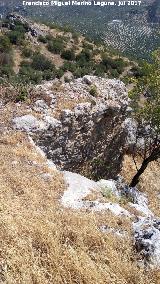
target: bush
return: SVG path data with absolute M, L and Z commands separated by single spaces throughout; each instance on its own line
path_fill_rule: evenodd
M 81 66 L 81 67 L 85 64 L 91 60 L 91 54 L 90 50 L 86 49 L 83 49 L 80 54 L 79 53 L 76 57 L 76 61 L 78 61 Z
M 0 76 L 4 77 L 5 76 L 8 78 L 14 74 L 14 72 L 11 66 L 12 65 L 3 65 L 5 66 L 0 66 Z
M 41 35 L 38 37 L 38 41 L 43 43 L 46 44 L 47 42 L 47 38 Z
M 48 81 L 49 80 L 53 80 L 56 76 L 56 71 L 49 70 L 45 70 L 42 75 L 43 77 L 43 79 Z
M 19 71 L 19 76 L 20 80 L 28 84 L 30 83 L 37 84 L 41 82 L 42 80 L 42 72 L 35 70 L 29 66 L 22 66 Z
M 63 70 L 65 71 L 76 72 L 74 71 L 78 68 L 77 67 L 75 63 L 68 62 L 64 62 L 64 63 L 62 67 Z
M 68 83 L 72 80 L 66 76 L 65 75 L 64 80 L 67 84 Z
M 142 69 L 137 66 L 133 67 L 130 71 L 134 74 L 132 75 L 137 78 L 142 77 L 145 75 Z
M 50 41 L 49 42 L 47 47 L 49 51 L 53 53 L 60 54 L 62 53 L 64 49 L 64 45 L 62 41 L 58 39 L 54 39 L 56 40 Z
M 23 33 L 19 31 L 11 31 L 7 34 L 9 39 L 11 43 L 15 45 L 19 45 L 22 44 L 25 38 L 24 33 Z
M 32 56 L 33 52 L 30 48 L 25 48 L 22 50 L 22 54 L 23 56 L 28 58 Z
M 79 78 L 82 77 L 82 68 L 77 68 L 73 73 L 73 74 L 75 78 Z
M 18 94 L 15 101 L 18 102 L 20 102 L 21 100 L 21 102 L 26 100 L 28 96 L 28 92 L 26 87 L 25 89 L 25 87 L 20 85 L 18 88 Z
M 119 76 L 119 72 L 115 69 L 111 69 L 110 72 L 112 78 L 115 77 L 113 78 L 118 78 Z
M 64 74 L 64 72 L 62 68 L 58 68 L 60 69 L 56 70 L 56 76 L 59 80 Z
M 100 65 L 97 65 L 94 75 L 98 76 L 99 77 L 104 77 L 106 70 L 105 66 L 102 64 L 98 64 Z
M 92 86 L 89 91 L 90 95 L 93 95 L 91 96 L 96 97 L 98 94 L 96 86 Z
M 0 51 L 0 66 L 9 65 L 12 67 L 13 65 L 13 61 L 12 54 L 11 53 L 7 53 L 3 52 L 2 54 Z
M 3 52 L 1 53 L 5 52 L 5 53 L 10 51 L 11 49 L 11 43 L 8 37 L 6 36 L 0 36 L 0 52 Z
M 67 60 L 73 61 L 75 59 L 75 55 L 73 50 L 64 50 L 61 55 L 61 57 Z
M 48 59 L 43 55 L 39 53 L 35 53 L 33 56 L 31 66 L 33 69 L 41 71 L 50 70 L 55 70 L 55 65 Z

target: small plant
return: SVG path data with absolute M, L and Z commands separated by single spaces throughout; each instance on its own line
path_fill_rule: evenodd
M 27 88 L 23 87 L 25 86 L 19 85 L 18 88 L 18 94 L 15 101 L 18 102 L 22 102 L 26 100 L 28 96 L 28 93 Z
M 96 86 L 95 85 L 91 87 L 89 91 L 90 95 L 94 97 L 97 97 L 98 93 Z
M 106 186 L 101 188 L 101 192 L 103 196 L 109 199 L 113 197 L 113 193 L 111 188 Z
M 64 50 L 61 55 L 61 57 L 67 60 L 72 61 L 75 59 L 75 55 L 73 50 Z
M 22 51 L 22 55 L 27 58 L 31 57 L 33 53 L 31 49 L 26 47 L 26 49 L 25 47 Z
M 68 83 L 72 80 L 66 76 L 64 76 L 64 80 L 67 84 Z
M 47 38 L 45 36 L 39 35 L 38 40 L 38 41 L 43 43 L 46 44 L 47 42 Z

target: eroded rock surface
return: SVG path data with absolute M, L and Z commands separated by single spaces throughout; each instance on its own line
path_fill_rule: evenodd
M 94 178 L 101 177 L 114 177 L 120 170 L 123 154 L 126 135 L 126 131 L 123 124 L 127 114 L 126 110 L 128 105 L 128 98 L 125 86 L 121 81 L 101 78 L 93 76 L 84 76 L 83 78 L 77 79 L 69 83 L 65 83 L 60 86 L 58 92 L 53 88 L 54 82 L 41 86 L 37 87 L 37 91 L 40 89 L 44 96 L 50 96 L 50 104 L 48 108 L 38 97 L 38 101 L 34 106 L 34 111 L 38 112 L 42 109 L 41 113 L 40 126 L 44 120 L 44 124 L 47 128 L 39 127 L 36 132 L 33 126 L 33 139 L 43 150 L 46 154 L 48 158 L 65 170 L 72 170 L 75 172 L 84 172 L 87 168 L 87 175 Z M 72 101 L 76 101 L 77 97 L 79 103 L 69 109 L 59 103 L 58 124 L 50 123 L 46 123 L 46 117 L 50 117 L 49 113 L 52 111 L 52 116 L 57 115 L 54 107 L 62 98 L 72 106 Z M 93 85 L 97 91 L 96 97 L 90 94 L 90 89 Z M 21 120 L 21 129 L 25 130 L 22 124 L 24 117 L 14 119 L 15 127 L 17 127 L 16 120 Z

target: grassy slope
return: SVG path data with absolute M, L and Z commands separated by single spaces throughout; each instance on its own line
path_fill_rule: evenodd
M 136 256 L 132 244 L 132 238 L 130 226 L 130 222 L 123 218 L 116 217 L 107 212 L 102 214 L 85 212 L 78 212 L 62 208 L 59 202 L 59 200 L 65 188 L 62 175 L 55 170 L 48 168 L 46 159 L 40 155 L 23 133 L 10 132 L 1 135 L 0 144 L 0 166 L 1 170 L 0 183 L 0 236 L 1 260 L 2 268 L 0 278 L 0 283 L 45 284 L 49 284 L 53 283 L 60 284 L 71 284 L 75 283 L 92 284 L 109 284 L 113 283 L 118 284 L 135 284 L 139 283 L 144 284 L 159 283 L 160 277 L 160 272 L 152 270 L 147 272 L 142 269 L 137 267 L 136 260 Z M 120 238 L 112 234 L 105 234 L 99 230 L 99 226 L 106 224 L 112 227 L 128 231 L 128 237 L 124 238 Z M 155 165 L 153 169 L 149 167 L 149 181 L 145 187 L 145 191 L 151 192 L 160 183 L 159 178 L 155 179 L 155 169 L 159 170 Z M 7 110 L 0 119 L 4 124 L 7 117 Z M 127 170 L 125 169 L 124 173 L 128 174 L 130 161 L 127 161 Z

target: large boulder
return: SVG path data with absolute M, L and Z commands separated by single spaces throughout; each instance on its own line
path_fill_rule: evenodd
M 37 144 L 43 148 L 48 158 L 53 160 L 55 164 L 59 165 L 62 169 L 71 170 L 78 172 L 82 172 L 86 175 L 93 178 L 112 178 L 119 173 L 122 163 L 126 135 L 126 131 L 123 125 L 124 121 L 126 118 L 126 110 L 128 106 L 128 97 L 125 86 L 121 81 L 101 78 L 93 76 L 89 76 L 89 79 L 92 85 L 88 84 L 88 79 L 84 78 L 77 79 L 69 83 L 64 83 L 61 87 L 62 91 L 57 94 L 61 100 L 63 96 L 67 102 L 67 100 L 76 101 L 77 97 L 81 100 L 83 97 L 84 102 L 79 103 L 71 109 L 66 109 L 62 108 L 59 113 L 59 124 L 55 127 L 47 127 L 37 131 L 33 131 L 33 138 Z M 98 96 L 93 98 L 89 91 L 93 84 L 98 89 Z M 50 93 L 49 89 L 50 84 L 45 87 L 43 85 L 43 92 Z M 45 108 L 45 117 L 50 109 Z M 53 89 L 53 84 L 51 84 L 51 88 Z

